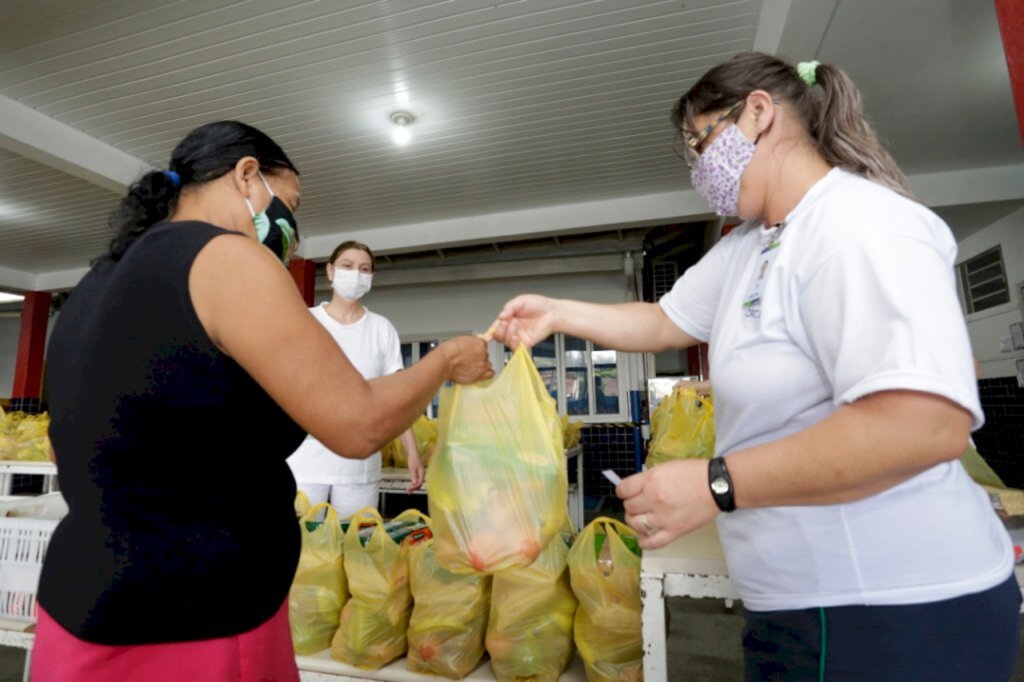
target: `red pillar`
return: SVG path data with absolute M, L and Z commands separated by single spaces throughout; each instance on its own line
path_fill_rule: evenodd
M 688 350 L 688 361 L 690 374 L 696 374 L 701 381 L 710 379 L 709 372 L 709 344 L 701 343 L 695 346 L 691 346 Z
M 298 287 L 301 294 L 307 305 L 311 308 L 314 304 L 315 277 L 316 269 L 316 264 L 313 260 L 294 259 L 289 262 L 289 270 Z
M 995 0 L 996 12 L 1000 28 L 1016 109 L 1022 140 L 1024 140 L 1024 3 L 1019 0 Z
M 51 299 L 50 292 L 26 292 L 23 304 L 20 331 L 12 393 L 12 408 L 16 404 L 15 399 L 38 400 L 41 396 L 41 384 L 47 328 Z

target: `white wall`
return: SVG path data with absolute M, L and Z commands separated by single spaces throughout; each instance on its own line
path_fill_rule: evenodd
M 403 339 L 430 338 L 449 333 L 482 333 L 488 329 L 506 301 L 520 293 L 535 293 L 553 297 L 568 298 L 600 303 L 620 303 L 626 300 L 626 280 L 623 272 L 600 272 L 507 279 L 380 287 L 372 290 L 363 301 L 367 308 L 388 318 L 394 325 Z M 642 388 L 642 354 L 625 354 L 626 391 Z M 321 292 L 316 299 L 318 303 L 329 299 L 331 292 Z M 500 346 L 495 354 L 500 358 Z
M 387 287 L 372 290 L 365 300 L 366 307 L 390 319 L 403 338 L 446 332 L 464 332 L 481 333 L 487 330 L 507 300 L 521 293 L 536 293 L 554 297 L 569 298 L 605 303 L 620 303 L 624 301 L 625 279 L 621 272 L 607 272 L 524 278 Z
M 365 298 L 366 306 L 391 320 L 403 337 L 429 336 L 438 333 L 481 333 L 487 329 L 507 300 L 520 293 L 537 293 L 555 297 L 568 297 L 595 302 L 616 303 L 625 301 L 625 279 L 621 271 L 564 275 L 409 286 L 382 287 L 374 290 Z M 9 397 L 12 388 L 20 323 L 20 317 L 0 317 L 0 397 Z M 329 299 L 329 292 L 318 295 L 318 301 Z
M 20 313 L 16 316 L 8 317 L 0 317 L 0 397 L 10 398 L 12 393 L 17 355 L 17 350 L 21 326 Z M 48 321 L 47 338 L 46 342 L 48 343 L 53 326 L 57 316 L 52 314 Z
M 963 240 L 959 244 L 958 263 L 1000 244 L 1011 292 L 1011 299 L 1009 303 L 967 316 L 968 327 L 974 353 L 981 363 L 983 379 L 1016 375 L 1014 360 L 1024 357 L 1024 350 L 1005 353 L 1000 352 L 1000 339 L 1010 335 L 1009 324 L 1022 321 L 1020 294 L 1016 285 L 1024 281 L 1024 209 L 1021 209 Z
M 20 328 L 20 316 L 0 317 L 0 397 L 9 398 L 13 387 L 14 374 L 16 362 L 17 350 Z

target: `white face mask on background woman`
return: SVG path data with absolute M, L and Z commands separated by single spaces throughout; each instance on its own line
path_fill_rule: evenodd
M 332 287 L 339 295 L 347 300 L 359 300 L 371 290 L 373 275 L 353 269 L 334 268 L 334 276 L 332 282 Z

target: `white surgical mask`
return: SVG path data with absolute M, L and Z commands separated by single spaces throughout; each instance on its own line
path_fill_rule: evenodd
M 347 269 L 335 268 L 332 283 L 332 287 L 339 295 L 348 300 L 359 300 L 371 290 L 373 275 L 369 273 L 364 273 L 354 269 Z

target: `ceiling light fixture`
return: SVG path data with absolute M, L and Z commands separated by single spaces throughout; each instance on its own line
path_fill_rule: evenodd
M 415 120 L 413 114 L 403 111 L 397 111 L 390 114 L 389 119 L 396 126 L 392 131 L 392 139 L 398 146 L 403 146 L 411 140 L 411 134 L 408 128 Z
M 4 292 L 0 292 L 0 303 L 9 303 L 20 302 L 24 300 L 24 295 L 15 294 Z

